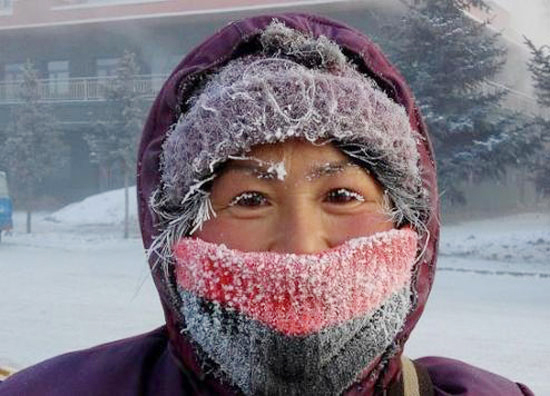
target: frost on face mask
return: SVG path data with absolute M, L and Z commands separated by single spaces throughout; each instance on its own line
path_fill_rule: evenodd
M 410 308 L 411 275 L 416 255 L 417 235 L 410 228 L 393 230 L 351 240 L 336 248 L 316 254 L 300 255 L 269 252 L 241 252 L 197 239 L 185 238 L 177 243 L 174 250 L 177 263 L 175 272 L 188 334 L 231 381 L 247 394 L 331 395 L 340 393 L 351 384 L 365 367 L 388 348 L 399 331 Z

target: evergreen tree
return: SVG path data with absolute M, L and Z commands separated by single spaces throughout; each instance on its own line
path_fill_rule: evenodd
M 109 166 L 115 163 L 119 164 L 123 174 L 125 193 L 125 208 L 124 237 L 129 238 L 129 200 L 128 191 L 131 177 L 135 174 L 138 139 L 142 127 L 144 110 L 140 102 L 140 95 L 137 91 L 135 85 L 136 77 L 139 73 L 139 68 L 136 62 L 134 53 L 125 51 L 119 62 L 116 77 L 106 88 L 106 95 L 108 112 L 105 120 L 99 123 L 85 136 L 90 148 L 92 161 Z
M 526 43 L 531 52 L 531 59 L 529 63 L 529 70 L 531 71 L 538 102 L 542 106 L 550 109 L 550 45 L 545 45 L 538 47 L 530 40 L 526 38 Z
M 394 61 L 412 87 L 433 139 L 438 165 L 440 187 L 449 203 L 464 203 L 464 196 L 459 187 L 461 181 L 488 178 L 498 178 L 504 175 L 506 166 L 516 163 L 522 154 L 526 154 L 533 149 L 534 137 L 526 133 L 526 120 L 521 116 L 502 109 L 501 104 L 505 95 L 503 91 L 488 84 L 502 68 L 506 59 L 506 50 L 499 41 L 499 35 L 490 31 L 486 24 L 475 20 L 465 13 L 473 6 L 487 10 L 486 2 L 473 0 L 426 0 L 409 8 L 408 12 L 387 42 Z
M 32 63 L 28 60 L 23 67 L 23 79 L 18 93 L 21 103 L 16 105 L 13 110 L 13 121 L 7 128 L 5 134 L 5 142 L 0 148 L 0 157 L 9 177 L 14 197 L 14 201 L 25 209 L 27 215 L 26 232 L 31 233 L 31 220 L 33 209 L 33 203 L 36 198 L 36 188 L 40 182 L 61 168 L 67 160 L 67 147 L 62 141 L 62 135 L 55 119 L 45 104 L 41 102 L 40 85 L 37 72 Z
M 550 196 L 550 161 L 548 160 L 550 157 L 550 46 L 546 45 L 538 47 L 531 41 L 526 38 L 526 42 L 531 52 L 531 58 L 529 64 L 529 69 L 532 74 L 538 103 L 549 112 L 547 118 L 540 117 L 536 120 L 543 132 L 543 149 L 538 156 L 535 157 L 532 164 L 534 172 L 534 178 L 537 190 L 545 196 Z

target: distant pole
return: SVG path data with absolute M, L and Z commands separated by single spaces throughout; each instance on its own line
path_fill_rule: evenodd
M 129 171 L 128 166 L 125 161 L 124 164 L 124 179 L 125 201 L 125 206 L 124 229 L 124 238 L 127 239 L 129 238 Z
M 31 184 L 30 183 L 27 189 L 28 196 L 26 206 L 27 206 L 26 217 L 26 231 L 29 235 L 31 232 L 32 210 L 32 206 L 33 194 L 34 192 Z

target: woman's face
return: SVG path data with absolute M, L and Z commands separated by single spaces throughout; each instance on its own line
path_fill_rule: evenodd
M 242 160 L 230 160 L 213 183 L 210 197 L 216 216 L 205 222 L 202 228 L 193 235 L 206 241 L 221 244 L 243 251 L 271 251 L 283 253 L 308 254 L 315 253 L 337 246 L 349 239 L 389 230 L 393 228 L 381 185 L 362 168 L 353 164 L 346 155 L 330 144 L 319 146 L 299 140 L 291 140 L 283 143 L 262 145 L 254 149 Z

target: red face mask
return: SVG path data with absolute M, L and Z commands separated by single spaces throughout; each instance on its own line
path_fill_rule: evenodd
M 410 286 L 412 270 L 416 258 L 417 234 L 409 228 L 378 233 L 348 241 L 338 247 L 315 254 L 300 255 L 269 252 L 241 252 L 193 238 L 183 238 L 174 247 L 176 262 L 175 275 L 184 302 L 182 308 L 190 335 L 233 381 L 246 393 L 279 392 L 300 387 L 302 377 L 304 394 L 326 388 L 327 384 L 315 384 L 315 378 L 322 379 L 328 369 L 334 377 L 332 365 L 346 366 L 337 359 L 346 354 L 360 354 L 366 358 L 348 365 L 341 373 L 342 380 L 330 386 L 343 386 L 354 378 L 389 346 L 402 326 L 410 307 Z M 362 338 L 361 344 L 353 346 L 352 340 Z M 286 384 L 285 375 L 293 380 Z M 246 362 L 254 362 L 247 370 Z M 369 351 L 360 351 L 364 346 Z

